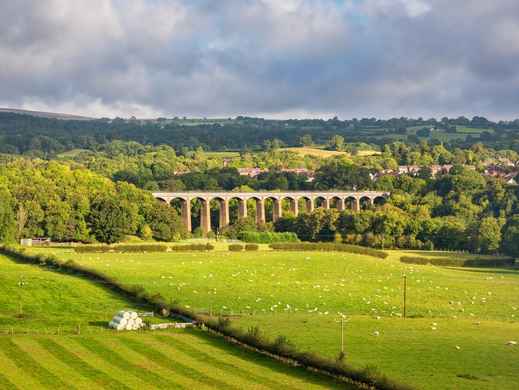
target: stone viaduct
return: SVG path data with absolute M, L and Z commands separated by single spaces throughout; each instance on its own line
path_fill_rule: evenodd
M 358 212 L 364 205 L 373 205 L 386 199 L 390 194 L 386 192 L 369 191 L 347 192 L 336 191 L 330 192 L 301 191 L 297 192 L 157 192 L 153 193 L 154 197 L 169 204 L 178 199 L 181 203 L 181 212 L 183 221 L 187 231 L 192 232 L 191 209 L 191 202 L 196 199 L 202 202 L 200 225 L 204 235 L 211 231 L 210 204 L 213 200 L 219 201 L 219 226 L 224 227 L 230 224 L 229 209 L 229 202 L 235 198 L 238 202 L 238 210 L 239 218 L 247 218 L 247 200 L 253 200 L 256 205 L 256 223 L 266 223 L 265 202 L 270 199 L 273 203 L 272 219 L 275 221 L 282 216 L 283 200 L 288 200 L 291 213 L 296 216 L 299 214 L 299 204 L 302 199 L 306 212 L 310 212 L 316 207 L 322 207 L 326 209 L 333 207 L 341 211 L 348 207 Z

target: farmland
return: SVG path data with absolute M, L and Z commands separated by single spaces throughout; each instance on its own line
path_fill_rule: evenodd
M 519 274 L 516 270 L 449 268 L 400 264 L 397 258 L 406 253 L 391 251 L 388 259 L 384 260 L 344 253 L 292 252 L 260 251 L 254 254 L 217 251 L 211 253 L 95 254 L 76 254 L 70 250 L 46 249 L 64 259 L 72 259 L 130 283 L 144 286 L 148 291 L 160 293 L 168 300 L 176 301 L 197 311 L 230 316 L 235 324 L 245 327 L 256 325 L 268 336 L 284 335 L 300 348 L 317 352 L 330 357 L 338 356 L 340 337 L 340 314 L 346 315 L 345 348 L 349 363 L 358 367 L 372 366 L 392 378 L 426 389 L 440 388 L 514 388 L 519 370 L 518 347 L 506 345 L 508 341 L 517 340 L 519 332 Z M 407 320 L 402 318 L 402 274 L 408 275 Z
M 272 360 L 227 344 L 222 339 L 197 330 L 177 330 L 154 332 L 141 332 L 130 334 L 117 333 L 106 328 L 106 324 L 116 311 L 126 308 L 142 311 L 147 308 L 133 304 L 94 284 L 79 278 L 45 270 L 35 266 L 15 263 L 5 257 L 0 256 L 0 369 L 0 388 L 115 388 L 119 389 L 136 388 L 328 388 L 338 387 L 336 383 L 301 370 L 284 366 Z

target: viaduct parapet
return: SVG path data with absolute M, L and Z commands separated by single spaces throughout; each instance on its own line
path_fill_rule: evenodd
M 317 207 L 328 209 L 332 207 L 340 211 L 350 208 L 358 212 L 365 205 L 369 206 L 384 200 L 391 194 L 387 192 L 371 191 L 362 191 L 348 192 L 336 191 L 331 192 L 301 191 L 297 192 L 154 192 L 152 196 L 168 204 L 175 200 L 180 200 L 182 219 L 187 230 L 192 232 L 191 215 L 192 200 L 199 200 L 202 204 L 200 220 L 201 228 L 205 235 L 211 230 L 210 203 L 214 200 L 219 202 L 219 226 L 224 227 L 230 224 L 229 209 L 229 202 L 237 199 L 239 219 L 247 217 L 247 203 L 250 199 L 255 202 L 256 216 L 256 223 L 266 223 L 265 202 L 270 199 L 273 203 L 272 219 L 275 221 L 282 217 L 284 200 L 288 201 L 291 214 L 297 216 L 300 211 L 300 203 L 304 206 L 303 212 L 311 212 Z

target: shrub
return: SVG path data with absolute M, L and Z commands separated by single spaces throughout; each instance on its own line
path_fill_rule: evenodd
M 237 244 L 232 244 L 228 246 L 228 250 L 231 251 L 238 252 L 243 250 L 244 249 L 243 245 Z
M 118 245 L 114 246 L 104 245 L 100 245 L 78 246 L 74 247 L 74 251 L 78 253 L 93 253 L 116 252 L 121 253 L 156 252 L 163 252 L 167 251 L 168 247 L 164 245 L 154 244 L 146 244 L 142 245 Z
M 180 245 L 176 245 L 169 247 L 169 250 L 174 251 L 209 251 L 214 249 L 213 245 L 209 243 L 205 243 L 207 244 L 194 244 Z
M 245 246 L 245 250 L 248 251 L 255 251 L 259 250 L 259 245 L 257 244 L 246 244 Z
M 267 231 L 261 232 L 243 231 L 238 236 L 239 240 L 250 243 L 264 243 L 268 244 L 272 243 L 293 242 L 300 242 L 296 234 L 292 232 L 271 232 Z
M 375 249 L 347 244 L 329 243 L 280 243 L 278 244 L 271 244 L 270 247 L 275 250 L 304 251 L 333 251 L 346 252 L 376 257 L 378 258 L 385 259 L 388 255 L 387 253 Z
M 404 256 L 399 259 L 403 263 L 423 265 L 447 266 L 464 267 L 509 267 L 515 265 L 515 260 L 512 258 L 486 259 L 479 258 L 469 259 L 443 258 L 430 258 L 422 257 Z
M 74 251 L 78 253 L 104 253 L 108 252 L 125 253 L 157 252 L 176 251 L 202 251 L 213 250 L 214 246 L 208 243 L 209 244 L 193 244 L 169 246 L 157 244 L 131 245 L 115 245 L 117 246 L 102 245 L 80 246 L 74 247 Z

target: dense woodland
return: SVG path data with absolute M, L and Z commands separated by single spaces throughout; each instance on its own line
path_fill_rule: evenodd
M 167 241 L 177 240 L 187 236 L 180 222 L 178 209 L 154 201 L 150 190 L 226 190 L 230 191 L 283 190 L 372 189 L 392 192 L 388 204 L 368 207 L 359 212 L 316 209 L 313 213 L 290 216 L 287 209 L 282 220 L 256 227 L 252 217 L 220 232 L 234 238 L 245 231 L 264 231 L 295 232 L 302 241 L 338 241 L 382 248 L 410 248 L 464 250 L 479 253 L 504 253 L 519 257 L 519 188 L 502 179 L 484 175 L 485 169 L 491 165 L 502 165 L 504 170 L 515 170 L 519 159 L 516 135 L 517 121 L 494 123 L 482 118 L 445 119 L 441 121 L 400 119 L 388 120 L 270 121 L 251 118 L 216 120 L 161 119 L 147 122 L 132 120 L 67 121 L 0 113 L 0 132 L 2 155 L 0 163 L 0 240 L 13 241 L 25 237 L 48 237 L 56 241 L 116 243 L 130 236 Z M 283 146 L 302 144 L 309 147 L 317 142 L 324 148 L 345 152 L 334 157 L 325 158 L 295 153 Z M 375 180 L 375 173 L 395 169 L 400 165 L 417 165 L 423 168 L 416 174 L 382 175 Z M 253 178 L 240 175 L 237 167 L 260 167 L 268 170 Z M 454 165 L 450 172 L 433 176 L 430 167 L 436 164 Z M 287 168 L 305 168 L 315 173 L 311 182 L 306 175 L 286 171 Z M 435 136 L 441 133 L 456 136 L 441 140 Z M 236 149 L 234 153 L 214 153 L 225 149 Z M 377 152 L 370 154 L 357 153 L 368 148 Z M 196 225 L 197 211 L 195 206 L 193 216 Z
M 0 114 L 0 153 L 25 153 L 37 156 L 53 155 L 72 149 L 83 149 L 94 150 L 114 140 L 134 141 L 148 145 L 170 145 L 178 152 L 201 147 L 206 151 L 243 150 L 256 150 L 264 148 L 275 139 L 279 145 L 294 146 L 310 142 L 323 144 L 336 134 L 346 138 L 349 143 L 365 143 L 381 148 L 388 143 L 399 140 L 413 145 L 425 139 L 433 143 L 442 143 L 449 147 L 469 147 L 479 142 L 496 149 L 508 149 L 519 151 L 519 120 L 494 122 L 482 117 L 429 119 L 395 118 L 385 120 L 373 118 L 342 120 L 335 118 L 327 120 L 270 120 L 259 118 L 238 117 L 231 119 L 209 119 L 161 118 L 154 120 L 121 119 L 77 120 L 61 120 L 5 112 Z

